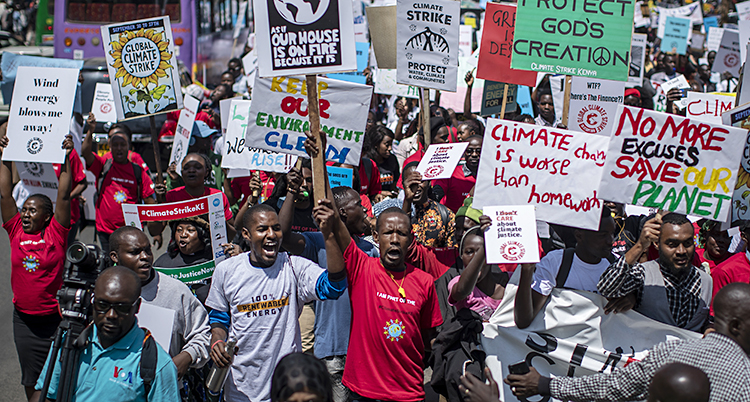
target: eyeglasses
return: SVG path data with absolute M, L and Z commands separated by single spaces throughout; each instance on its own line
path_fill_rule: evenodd
M 481 153 L 481 148 L 473 149 L 467 148 L 465 152 L 468 155 L 474 155 L 472 154 L 480 155 Z
M 132 304 L 126 303 L 112 303 L 102 300 L 94 299 L 93 304 L 94 310 L 99 314 L 106 314 L 110 309 L 114 309 L 118 315 L 129 315 L 132 309 L 136 304 L 140 298 L 137 298 Z

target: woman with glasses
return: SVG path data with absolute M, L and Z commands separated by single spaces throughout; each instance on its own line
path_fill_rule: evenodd
M 70 154 L 73 149 L 72 137 L 68 135 L 63 143 L 65 151 L 65 163 L 61 166 L 55 207 L 47 195 L 39 194 L 30 195 L 19 212 L 12 196 L 12 184 L 11 162 L 3 162 L 0 166 L 0 209 L 3 221 L 3 227 L 9 235 L 11 254 L 11 284 L 14 307 L 13 318 L 14 338 L 21 367 L 22 381 L 27 397 L 30 398 L 48 353 L 57 328 L 61 320 L 56 294 L 62 284 L 67 239 L 71 222 L 70 193 L 71 189 Z M 9 143 L 3 127 L 0 143 L 0 156 Z

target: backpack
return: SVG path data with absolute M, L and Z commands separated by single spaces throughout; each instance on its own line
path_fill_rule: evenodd
M 113 164 L 113 159 L 107 159 L 105 162 L 102 170 L 97 181 L 95 198 L 94 203 L 98 206 L 100 200 L 99 196 L 101 193 L 101 188 L 104 180 L 111 169 Z M 130 162 L 133 168 L 135 178 L 137 186 L 137 203 L 142 203 L 142 200 L 141 196 L 142 192 L 142 167 L 135 163 L 134 162 Z
M 568 278 L 571 269 L 573 258 L 575 254 L 575 248 L 566 248 L 563 253 L 563 259 L 560 265 L 560 268 L 556 277 L 556 284 L 555 288 L 560 288 L 567 289 L 564 285 Z M 615 262 L 616 258 L 611 254 L 606 258 L 610 264 Z

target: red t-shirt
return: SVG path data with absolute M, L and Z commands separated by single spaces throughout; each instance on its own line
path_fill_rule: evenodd
M 378 194 L 382 191 L 382 186 L 380 180 L 380 172 L 375 161 L 369 160 L 371 167 L 370 177 L 367 177 L 367 173 L 363 164 L 369 162 L 365 161 L 360 161 L 362 162 L 358 168 L 358 172 L 360 184 L 360 188 L 359 190 L 360 194 L 372 197 Z
M 246 203 L 247 199 L 252 193 L 249 186 L 252 176 L 247 176 L 245 177 L 238 177 L 231 179 L 230 189 L 234 198 L 239 200 L 238 204 L 240 208 Z M 263 171 L 258 171 L 262 187 L 260 193 L 260 198 L 264 200 L 268 199 L 273 191 L 275 184 L 275 179 L 274 175 Z
M 186 191 L 185 186 L 182 186 L 169 191 L 166 194 L 166 202 L 176 202 L 189 200 L 200 197 L 193 197 Z M 224 206 L 224 210 L 225 218 L 228 222 L 233 217 L 227 197 L 224 193 L 216 189 L 204 186 L 204 192 L 201 197 L 217 193 L 221 193 Z
M 70 172 L 72 175 L 72 180 L 71 191 L 78 185 L 86 182 L 86 176 L 83 163 L 74 148 L 69 155 L 70 163 Z M 80 218 L 80 213 L 79 198 L 75 197 L 70 199 L 71 215 L 71 226 L 77 222 Z M 53 164 L 53 168 L 59 181 L 61 164 Z
M 719 290 L 730 283 L 737 282 L 750 283 L 750 264 L 746 253 L 741 252 L 733 255 L 722 263 L 719 264 L 711 270 L 711 276 L 713 280 L 713 297 L 715 297 Z M 713 315 L 713 304 L 711 307 L 711 315 Z
M 391 279 L 378 258 L 369 257 L 352 241 L 343 254 L 346 267 L 352 311 L 350 338 L 343 379 L 344 385 L 366 398 L 409 402 L 423 400 L 425 396 L 423 385 L 423 360 L 424 346 L 420 330 L 440 326 L 442 319 L 433 279 L 430 275 L 408 264 L 405 272 L 393 273 L 395 279 Z M 400 298 L 397 282 L 404 287 L 406 298 Z
M 53 217 L 50 223 L 42 232 L 34 234 L 26 234 L 22 228 L 21 215 L 17 214 L 12 218 L 3 224 L 3 228 L 8 232 L 10 240 L 11 256 L 11 286 L 13 293 L 13 303 L 18 310 L 24 313 L 34 315 L 48 315 L 59 311 L 56 295 L 62 284 L 62 276 L 69 229 L 64 227 Z
M 138 185 L 136 180 L 133 165 L 129 162 L 123 164 L 113 163 L 101 186 L 101 194 L 99 194 L 96 206 L 96 228 L 98 232 L 109 234 L 125 224 L 121 203 L 134 204 L 138 202 Z M 141 172 L 142 179 L 141 198 L 144 200 L 154 194 L 153 183 L 145 168 Z M 97 183 L 100 178 L 106 159 L 94 154 L 95 159 L 92 165 L 87 167 L 97 178 Z
M 140 154 L 131 150 L 130 150 L 128 154 L 128 160 L 139 165 L 140 166 L 145 170 L 149 170 L 148 166 L 145 162 Z M 103 157 L 106 159 L 112 159 L 112 155 L 111 152 L 106 152 Z
M 471 190 L 474 186 L 476 182 L 476 177 L 472 176 L 465 176 L 463 166 L 459 165 L 455 169 L 451 178 L 445 179 L 433 180 L 432 184 L 435 186 L 439 185 L 444 190 L 444 196 L 440 202 L 455 213 L 463 204 L 464 200 L 468 197 Z

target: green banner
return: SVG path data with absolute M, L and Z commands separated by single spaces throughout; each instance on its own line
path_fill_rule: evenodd
M 186 267 L 174 268 L 166 268 L 154 267 L 154 269 L 175 279 L 177 279 L 187 284 L 191 284 L 200 282 L 211 277 L 215 268 L 215 263 L 213 260 L 200 264 Z
M 622 81 L 626 81 L 628 76 L 635 0 L 519 0 L 517 9 L 511 68 L 547 73 L 570 75 Z

